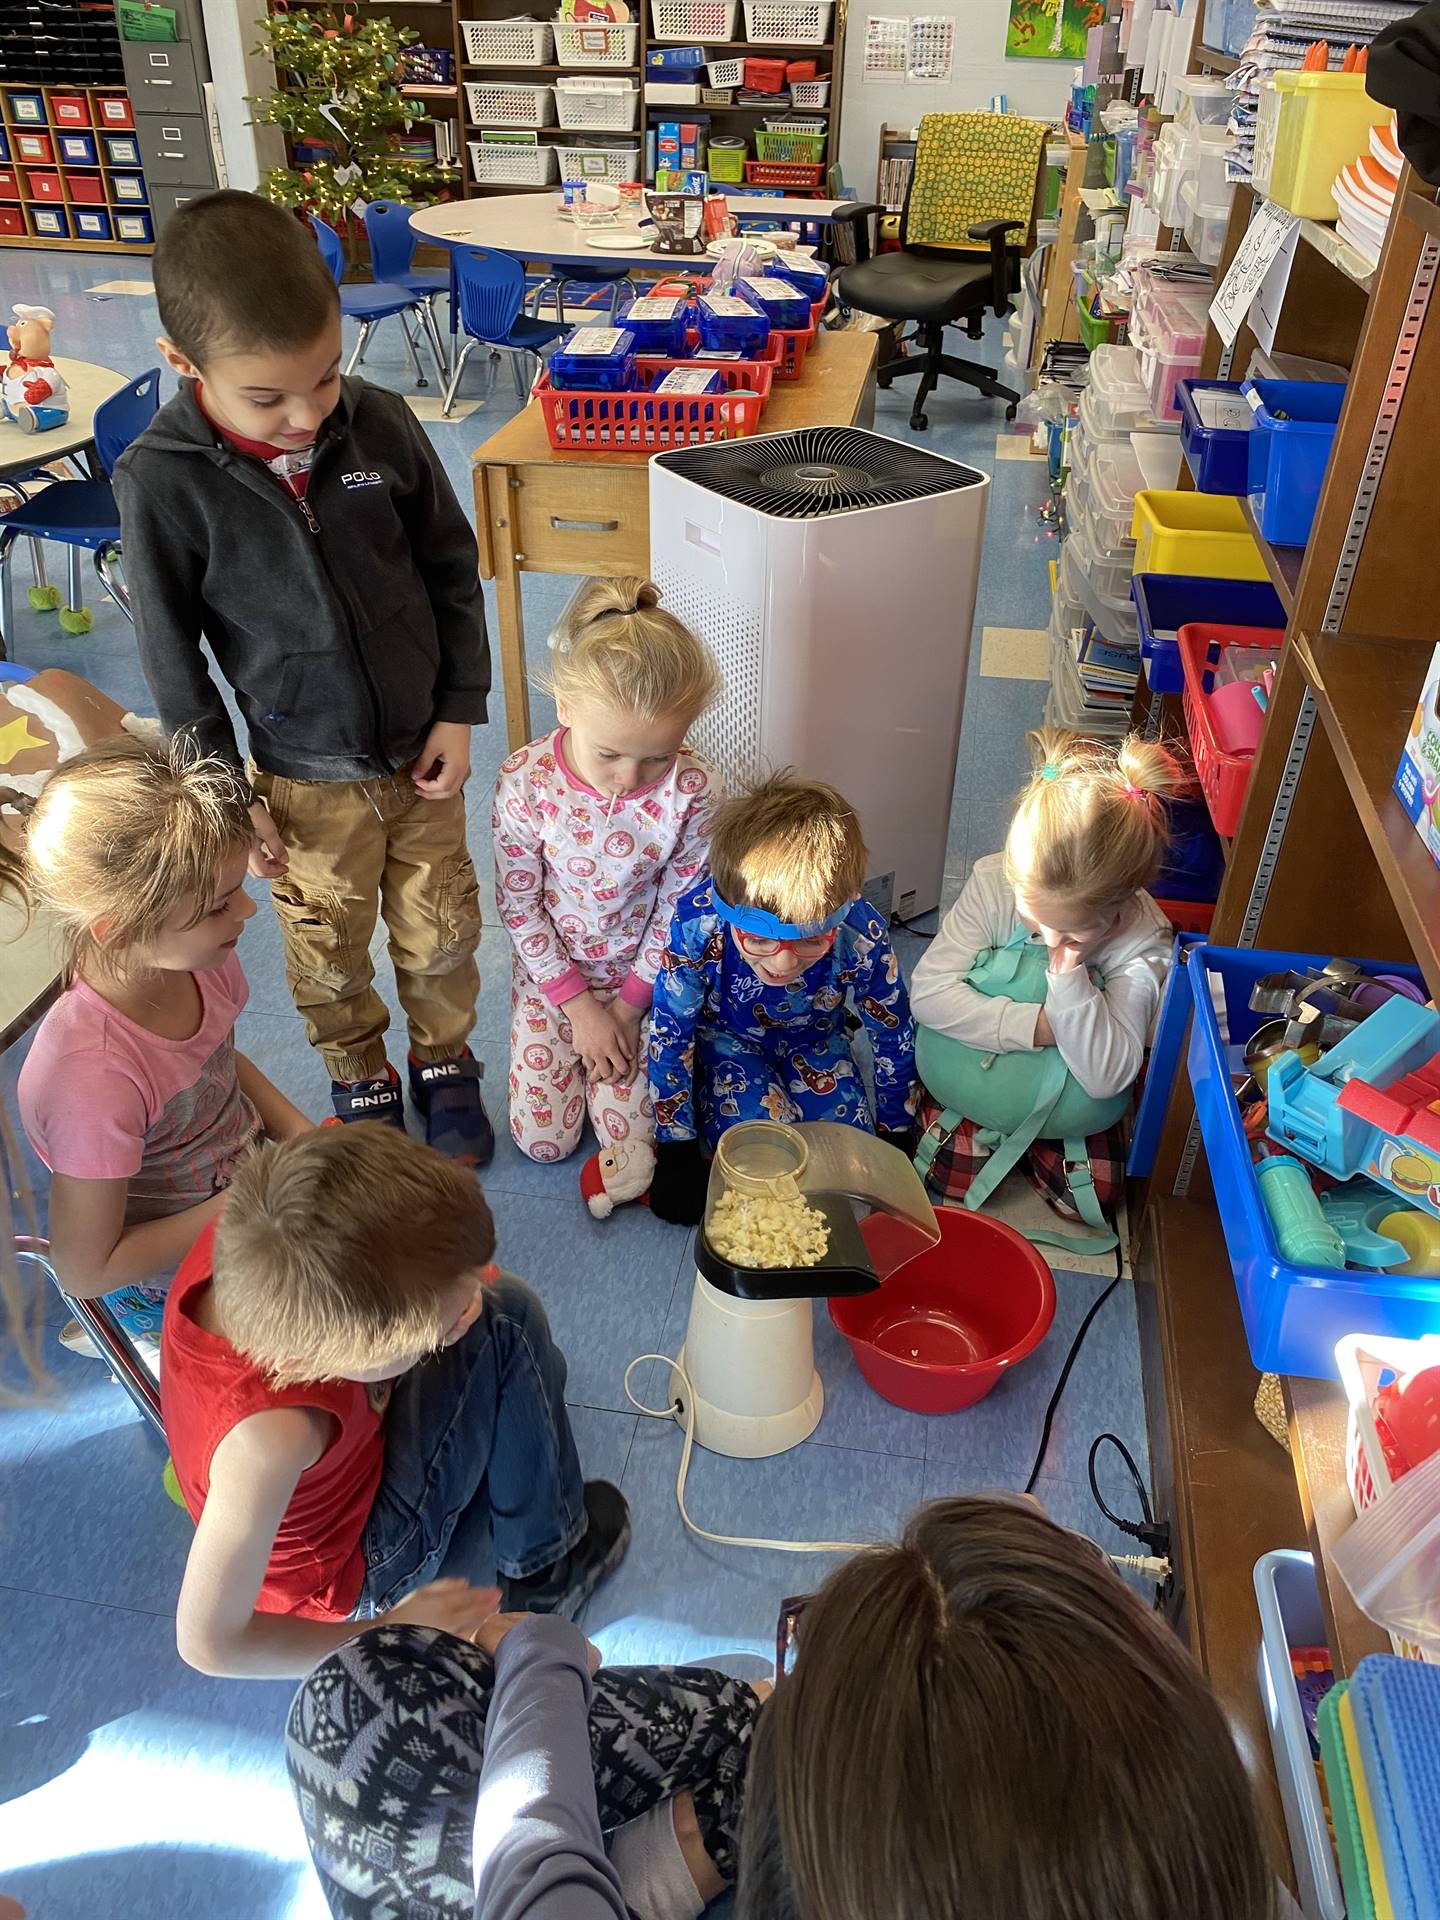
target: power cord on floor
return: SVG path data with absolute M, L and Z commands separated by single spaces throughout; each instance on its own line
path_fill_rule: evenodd
M 1094 1301 L 1084 1317 L 1074 1337 L 1045 1411 L 1039 1443 L 1032 1468 L 1024 1488 L 1025 1494 L 1031 1494 L 1038 1480 L 1050 1440 L 1054 1416 L 1083 1343 L 1091 1325 L 1104 1305 L 1119 1285 L 1121 1277 L 1121 1253 L 1116 1249 L 1116 1274 L 1104 1290 Z

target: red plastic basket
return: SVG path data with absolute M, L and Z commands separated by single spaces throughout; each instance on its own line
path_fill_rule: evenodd
M 825 167 L 818 163 L 782 162 L 746 160 L 744 164 L 745 184 L 814 192 L 820 186 Z
M 1226 752 L 1219 746 L 1209 709 L 1209 696 L 1214 686 L 1214 670 L 1224 649 L 1244 646 L 1273 654 L 1284 640 L 1279 630 L 1217 625 L 1191 624 L 1179 628 L 1178 641 L 1184 682 L 1183 710 L 1197 776 L 1217 833 L 1228 838 L 1237 830 L 1246 790 L 1254 763 L 1253 755 Z
M 644 360 L 646 371 L 655 377 L 673 370 L 700 367 L 724 374 L 727 392 L 694 396 L 658 395 L 651 391 L 592 392 L 554 389 L 544 372 L 534 387 L 551 445 L 560 451 L 608 450 L 657 452 L 747 437 L 757 432 L 775 370 L 760 363 L 713 363 L 655 358 Z
M 1155 902 L 1175 931 L 1206 934 L 1210 931 L 1216 903 L 1162 898 L 1153 895 Z
M 772 328 L 765 355 L 774 365 L 774 378 L 779 381 L 793 381 L 800 378 L 806 356 L 816 337 L 816 327 L 813 321 L 808 329 L 784 329 Z

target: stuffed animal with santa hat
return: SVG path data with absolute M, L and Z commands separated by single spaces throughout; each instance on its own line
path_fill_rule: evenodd
M 645 1198 L 652 1180 L 656 1158 L 654 1146 L 649 1140 L 633 1138 L 611 1144 L 590 1156 L 582 1166 L 580 1174 L 581 1193 L 591 1214 L 598 1219 L 608 1218 L 617 1206 Z
M 13 306 L 15 321 L 7 327 L 10 354 L 0 378 L 0 408 L 5 418 L 28 432 L 42 432 L 65 424 L 69 417 L 68 391 L 64 377 L 56 368 L 50 347 L 55 315 L 47 307 L 17 303 Z

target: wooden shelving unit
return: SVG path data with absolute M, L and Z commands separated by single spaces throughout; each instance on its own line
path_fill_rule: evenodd
M 0 162 L 0 245 L 65 251 L 148 254 L 154 250 L 151 208 L 130 99 L 124 86 L 35 86 L 8 80 L 0 84 L 0 120 L 9 157 Z M 36 101 L 43 107 L 43 121 L 20 108 Z M 67 157 L 78 150 L 87 157 Z M 112 157 L 133 152 L 133 158 Z
M 1303 227 L 1275 345 L 1349 368 L 1348 393 L 1308 547 L 1262 550 L 1290 620 L 1270 706 L 1210 934 L 1213 943 L 1415 962 L 1440 994 L 1440 873 L 1390 789 L 1436 637 L 1432 553 L 1434 447 L 1440 427 L 1440 304 L 1430 298 L 1440 260 L 1440 206 L 1407 170 L 1378 269 L 1359 273 L 1323 229 Z M 1250 1579 L 1254 1561 L 1266 1548 L 1305 1545 L 1312 1551 L 1337 1675 L 1389 1642 L 1354 1606 L 1333 1567 L 1332 1547 L 1354 1518 L 1344 1474 L 1345 1403 L 1335 1382 L 1295 1378 L 1282 1383 L 1289 1420 L 1289 1461 L 1249 1412 L 1258 1377 L 1249 1356 L 1202 1151 L 1191 1168 L 1193 1101 L 1183 1072 L 1173 1090 L 1156 1168 L 1143 1197 L 1137 1248 L 1157 1509 L 1171 1512 L 1191 1640 L 1233 1724 L 1268 1809 L 1277 1804 L 1255 1680 L 1259 1628 Z M 1250 194 L 1237 191 L 1221 274 L 1249 224 Z M 1216 375 L 1223 349 L 1212 329 L 1202 373 Z M 1255 342 L 1243 327 L 1231 363 L 1243 371 Z

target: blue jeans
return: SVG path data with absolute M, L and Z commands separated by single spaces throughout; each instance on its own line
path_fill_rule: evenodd
M 415 1589 L 436 1577 L 461 1516 L 489 1520 L 498 1568 L 507 1578 L 527 1578 L 560 1558 L 583 1537 L 587 1523 L 582 1475 L 564 1400 L 566 1363 L 552 1339 L 543 1307 L 533 1292 L 520 1280 L 504 1275 L 486 1288 L 484 1310 L 460 1341 L 422 1361 L 396 1380 L 385 1418 L 385 1467 L 362 1537 L 367 1569 L 357 1616 L 381 1614 Z

